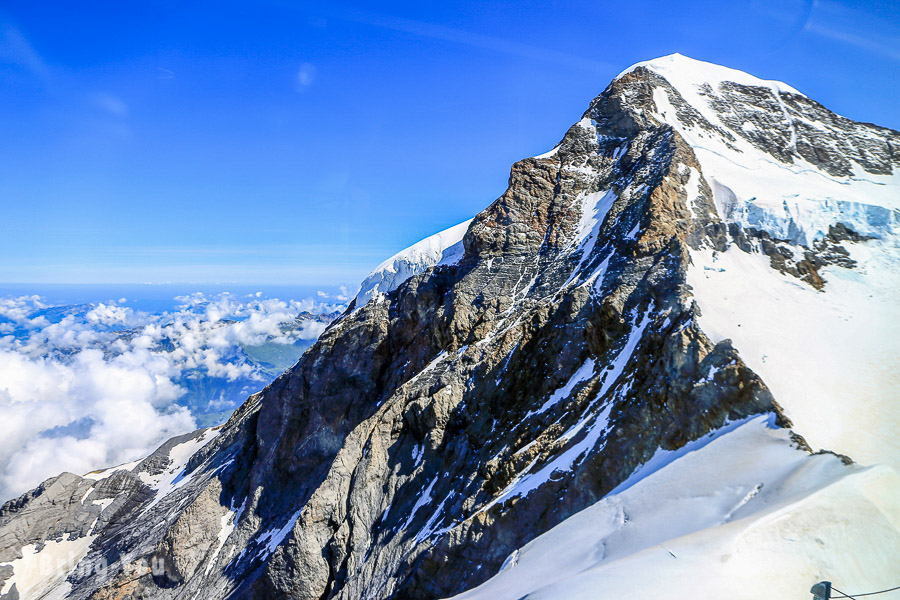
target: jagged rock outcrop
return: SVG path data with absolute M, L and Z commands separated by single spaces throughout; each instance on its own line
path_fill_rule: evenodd
M 698 251 L 765 252 L 773 268 L 819 290 L 827 284 L 820 270 L 827 265 L 854 266 L 842 243 L 863 241 L 889 226 L 873 217 L 858 231 L 837 220 L 820 237 L 796 215 L 767 213 L 767 206 L 725 206 L 721 180 L 707 180 L 692 135 L 710 138 L 736 154 L 749 148 L 779 164 L 808 163 L 835 178 L 859 172 L 885 176 L 900 165 L 900 133 L 839 118 L 801 94 L 750 78 L 706 82 L 691 95 L 664 67 L 639 66 L 615 79 L 551 152 L 513 165 L 507 191 L 471 221 L 458 247 L 448 255 L 443 244 L 406 278 L 357 300 L 291 369 L 241 407 L 224 426 L 174 440 L 141 463 L 92 480 L 65 474 L 0 510 L 0 561 L 21 558 L 22 547 L 67 535 L 92 540 L 68 578 L 43 587 L 64 586 L 70 598 L 439 598 L 463 592 L 494 576 L 514 550 L 608 495 L 660 451 L 675 451 L 731 423 L 768 413 L 781 428 L 792 424 L 775 396 L 728 339 L 716 341 L 703 329 L 688 274 Z M 92 488 L 86 499 L 112 498 L 113 504 L 74 502 Z M 792 249 L 815 238 L 799 255 Z

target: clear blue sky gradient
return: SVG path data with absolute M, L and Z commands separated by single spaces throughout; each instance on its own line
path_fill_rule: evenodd
M 842 115 L 900 129 L 900 3 L 785 0 L 671 2 L 661 1 L 382 3 L 259 2 L 36 3 L 12 0 L 0 7 L 0 216 L 0 282 L 151 282 L 355 284 L 381 259 L 429 234 L 473 216 L 503 192 L 511 162 L 549 150 L 617 73 L 636 62 L 675 52 L 787 82 Z

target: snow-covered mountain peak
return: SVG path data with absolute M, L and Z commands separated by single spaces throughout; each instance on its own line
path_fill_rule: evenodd
M 29 566 L 58 554 L 63 535 L 80 542 L 78 568 L 57 568 L 52 586 L 73 598 L 140 597 L 146 600 L 302 598 L 336 599 L 429 598 L 596 598 L 598 593 L 633 598 L 723 596 L 754 600 L 764 588 L 778 597 L 799 597 L 823 578 L 853 592 L 892 586 L 900 551 L 898 463 L 900 322 L 895 318 L 900 269 L 897 218 L 900 133 L 842 118 L 788 87 L 673 55 L 636 67 L 609 85 L 551 152 L 513 164 L 507 190 L 473 219 L 409 247 L 381 264 L 364 282 L 352 311 L 334 322 L 293 368 L 246 402 L 214 436 L 174 440 L 130 472 L 114 469 L 101 482 L 72 475 L 55 479 L 1 508 L 0 593 L 34 587 Z M 115 488 L 120 498 L 108 506 L 93 503 Z
M 761 79 L 745 72 L 716 64 L 691 58 L 679 53 L 674 53 L 646 61 L 638 62 L 622 72 L 614 79 L 617 80 L 641 67 L 645 68 L 656 73 L 664 78 L 678 90 L 684 92 L 708 83 L 713 89 L 717 89 L 722 82 L 731 82 L 749 86 L 762 87 L 767 87 L 782 93 L 787 93 L 799 95 L 804 95 L 788 84 L 778 81 Z
M 832 112 L 784 83 L 760 79 L 747 73 L 675 54 L 634 65 L 618 76 L 613 85 L 627 107 L 648 126 L 653 121 L 672 126 L 691 147 L 710 186 L 719 218 L 807 248 L 827 236 L 831 228 L 842 224 L 860 235 L 882 239 L 895 237 L 900 207 L 900 158 L 896 152 L 898 133 L 878 126 L 851 121 Z

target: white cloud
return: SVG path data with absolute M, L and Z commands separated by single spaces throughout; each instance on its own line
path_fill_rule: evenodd
M 46 82 L 50 79 L 50 71 L 43 59 L 19 30 L 9 25 L 0 25 L 0 61 L 22 67 L 35 77 Z
M 94 95 L 91 99 L 95 107 L 116 117 L 124 117 L 128 115 L 129 111 L 128 105 L 121 99 L 110 94 L 102 93 Z
M 820 23 L 809 23 L 806 28 L 807 31 L 829 39 L 851 45 L 861 49 L 900 62 L 900 50 L 897 49 L 896 40 L 880 38 L 871 31 L 852 31 L 842 24 L 833 26 Z
M 802 5 L 789 3 L 782 6 L 754 4 L 751 9 L 784 25 L 795 24 L 791 31 L 791 38 L 802 31 L 857 48 L 893 60 L 900 60 L 900 52 L 897 48 L 897 40 L 900 32 L 895 23 L 885 17 L 876 10 L 862 10 L 844 3 L 825 0 L 805 0 Z
M 315 66 L 309 63 L 303 63 L 298 70 L 297 77 L 297 83 L 303 88 L 307 87 L 313 84 L 316 78 L 317 70 Z
M 315 321 L 306 321 L 301 327 L 298 336 L 300 339 L 309 340 L 313 340 L 318 338 L 323 333 L 328 324 Z
M 531 60 L 537 60 L 596 73 L 607 73 L 619 68 L 617 65 L 598 61 L 565 52 L 506 39 L 426 22 L 383 14 L 360 9 L 352 9 L 344 5 L 340 6 L 323 4 L 317 7 L 323 16 L 370 25 L 376 27 L 413 34 L 417 36 L 455 43 Z
M 65 471 L 81 474 L 96 468 L 134 460 L 167 438 L 195 428 L 195 422 L 187 409 L 171 404 L 182 391 L 165 375 L 165 366 L 150 360 L 142 364 L 133 360 L 107 361 L 100 350 L 81 350 L 68 365 L 53 359 L 31 358 L 16 352 L 0 351 L 0 422 L 4 423 L 4 435 L 0 440 L 0 498 L 6 498 L 21 494 L 47 477 Z M 66 431 L 79 422 L 86 423 L 82 431 Z
M 39 296 L 34 295 L 32 296 L 24 296 L 13 298 L 0 298 L 0 317 L 4 317 L 18 323 L 26 321 L 29 314 L 34 311 L 45 307 Z
M 126 299 L 61 310 L 48 306 L 38 295 L 0 299 L 0 333 L 0 341 L 0 422 L 4 423 L 4 435 L 0 437 L 0 501 L 18 495 L 63 470 L 79 474 L 143 457 L 168 437 L 195 429 L 196 423 L 188 409 L 178 405 L 186 390 L 179 385 L 189 375 L 256 382 L 248 394 L 267 379 L 247 357 L 241 347 L 275 343 L 287 344 L 317 338 L 327 325 L 314 321 L 295 322 L 300 312 L 329 313 L 344 307 L 310 299 L 304 301 L 267 299 L 256 293 L 240 299 L 227 293 L 211 297 L 198 293 L 177 298 L 179 305 L 174 312 L 153 315 L 124 306 Z M 228 410 L 230 403 L 222 398 L 209 402 L 209 410 Z
M 130 321 L 133 314 L 132 309 L 112 304 L 107 305 L 100 303 L 89 310 L 86 314 L 86 318 L 89 323 L 105 325 L 124 325 Z
M 351 290 L 345 285 L 340 285 L 339 288 L 340 293 L 335 297 L 338 301 L 343 302 L 347 302 L 356 294 L 351 294 Z

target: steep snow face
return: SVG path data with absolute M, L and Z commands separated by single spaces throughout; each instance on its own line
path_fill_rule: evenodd
M 900 388 L 900 324 L 896 318 L 896 296 L 900 286 L 900 178 L 895 167 L 867 169 L 851 159 L 848 173 L 808 161 L 798 149 L 813 130 L 825 137 L 816 140 L 827 147 L 850 130 L 859 148 L 885 143 L 878 128 L 845 122 L 824 110 L 800 110 L 806 97 L 784 83 L 762 80 L 738 71 L 674 55 L 633 66 L 619 78 L 642 66 L 666 80 L 675 91 L 659 86 L 652 90 L 655 118 L 674 127 L 695 151 L 701 170 L 691 169 L 685 189 L 691 218 L 700 218 L 698 199 L 707 185 L 718 217 L 745 229 L 765 232 L 800 260 L 838 224 L 869 239 L 841 240 L 849 260 L 818 269 L 826 284 L 821 291 L 774 268 L 757 243 L 748 251 L 732 243 L 724 253 L 709 248 L 692 250 L 688 281 L 702 313 L 698 323 L 714 343 L 731 338 L 742 359 L 761 376 L 798 430 L 812 446 L 848 454 L 862 464 L 884 463 L 900 469 L 899 413 L 894 409 Z M 732 424 L 675 452 L 660 451 L 602 500 L 513 553 L 499 573 L 482 586 L 456 597 L 460 600 L 539 598 L 695 598 L 702 589 L 702 597 L 806 597 L 812 582 L 829 579 L 850 592 L 883 589 L 893 581 L 900 544 L 900 477 L 889 466 L 846 466 L 832 454 L 810 455 L 792 445 L 788 431 L 771 428 L 764 417 Z M 760 107 L 734 102 L 731 93 L 749 93 L 781 117 L 778 128 L 760 134 L 776 141 L 773 148 L 748 133 L 773 123 L 759 116 Z
M 673 126 L 693 148 L 712 191 L 720 218 L 770 233 L 773 237 L 808 246 L 828 233 L 829 226 L 841 222 L 859 234 L 881 238 L 895 234 L 900 223 L 900 172 L 878 173 L 867 171 L 850 157 L 846 173 L 838 169 L 831 173 L 808 160 L 813 151 L 806 151 L 812 139 L 837 157 L 845 153 L 845 139 L 863 156 L 884 144 L 884 129 L 856 124 L 826 111 L 789 86 L 781 82 L 761 80 L 746 73 L 695 60 L 676 54 L 636 65 L 618 77 L 639 67 L 649 69 L 670 83 L 680 97 L 675 97 L 661 86 L 652 91 L 658 119 Z
M 832 265 L 818 271 L 826 283 L 822 292 L 770 268 L 768 256 L 731 247 L 725 254 L 710 249 L 693 252 L 688 279 L 702 313 L 700 325 L 714 342 L 730 339 L 750 367 L 762 377 L 797 428 L 812 446 L 844 453 L 866 464 L 885 463 L 900 468 L 900 443 L 895 435 L 900 418 L 893 406 L 900 391 L 900 326 L 896 318 L 896 296 L 900 286 L 900 173 L 889 165 L 866 169 L 856 161 L 887 147 L 887 130 L 851 122 L 826 111 L 783 83 L 761 80 L 741 72 L 675 55 L 640 64 L 669 82 L 677 94 L 660 85 L 652 91 L 658 119 L 673 126 L 693 148 L 719 217 L 744 229 L 765 232 L 800 259 L 838 225 L 872 239 L 842 242 L 855 267 Z M 803 144 L 834 150 L 835 160 L 812 164 Z M 850 159 L 849 173 L 837 174 L 831 161 Z M 849 139 L 851 153 L 840 151 L 844 139 Z M 696 184 L 688 196 L 700 194 Z
M 370 273 L 363 282 L 355 298 L 357 309 L 379 294 L 386 294 L 400 286 L 406 280 L 438 264 L 455 264 L 463 255 L 462 239 L 473 219 L 470 219 L 426 238 L 396 254 L 383 262 Z
M 882 589 L 896 577 L 895 557 L 900 553 L 900 477 L 888 467 L 845 466 L 835 455 L 811 455 L 791 445 L 789 431 L 770 428 L 768 417 L 762 416 L 727 426 L 674 452 L 661 451 L 602 501 L 575 515 L 512 554 L 498 574 L 479 587 L 455 597 L 459 600 L 515 600 L 527 596 L 534 599 L 665 598 L 692 600 L 699 597 L 723 597 L 753 600 L 763 597 L 805 598 L 811 583 L 828 578 L 847 591 Z M 833 560 L 837 555 L 854 560 Z
M 687 276 L 701 310 L 699 325 L 715 343 L 729 337 L 747 365 L 762 377 L 797 429 L 815 449 L 824 448 L 843 453 L 864 464 L 887 463 L 900 470 L 900 414 L 895 407 L 900 389 L 900 322 L 897 318 L 897 294 L 900 289 L 900 247 L 878 240 L 845 245 L 858 265 L 852 269 L 832 265 L 820 272 L 827 282 L 822 292 L 770 268 L 768 256 L 757 253 L 746 253 L 733 246 L 722 254 L 707 250 L 692 253 L 693 266 Z
M 147 511 L 157 504 L 172 492 L 181 488 L 190 482 L 193 475 L 185 473 L 187 464 L 191 457 L 212 440 L 220 433 L 220 429 L 214 428 L 195 431 L 189 439 L 169 449 L 167 457 L 169 461 L 168 466 L 160 472 L 151 474 L 145 471 L 138 472 L 139 479 L 154 490 L 155 497 L 147 507 Z

